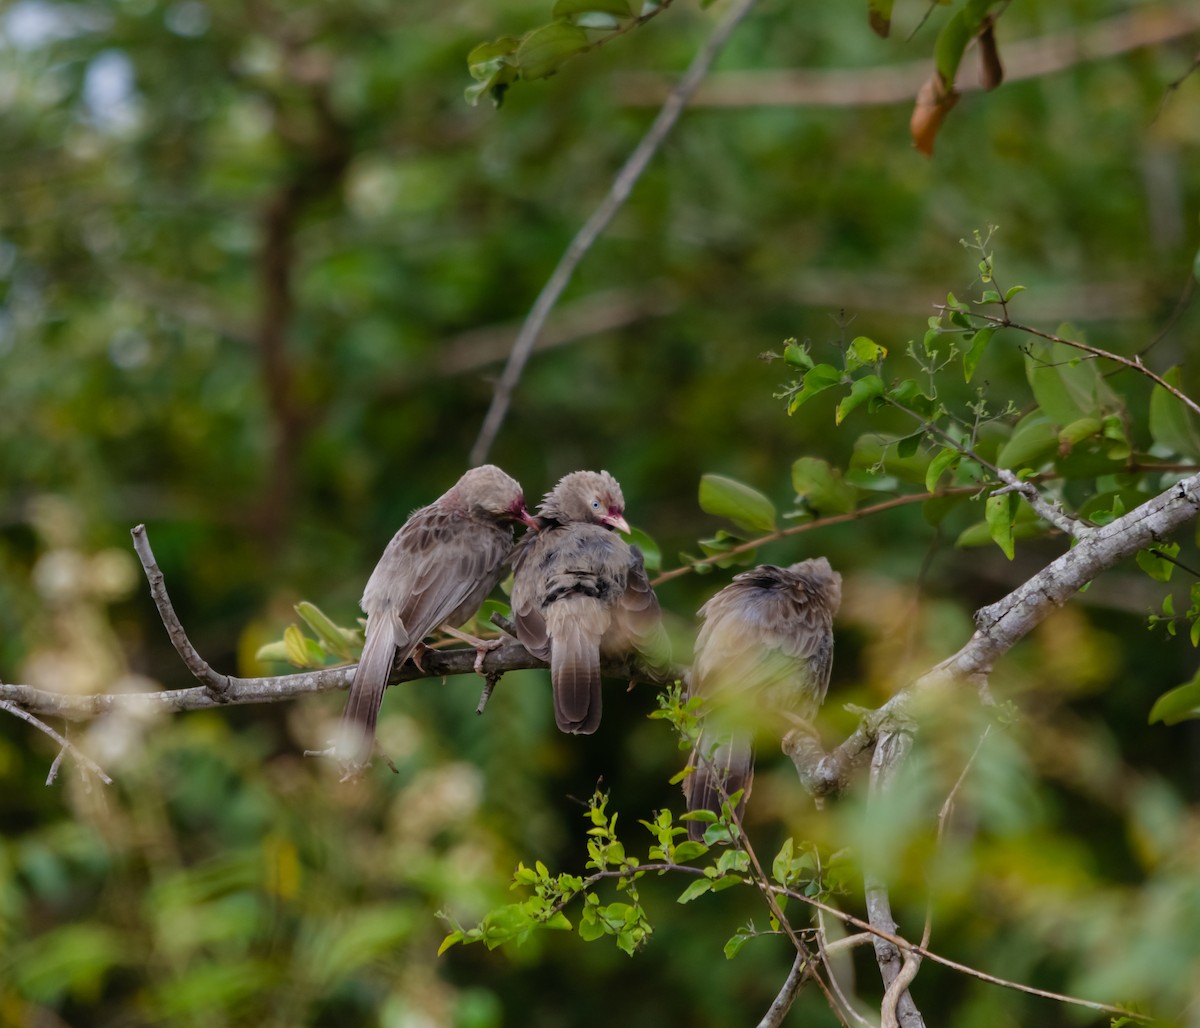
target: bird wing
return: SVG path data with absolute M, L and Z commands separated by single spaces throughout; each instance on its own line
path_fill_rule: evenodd
M 453 621 L 460 623 L 470 617 L 498 580 L 506 557 L 512 549 L 511 533 L 496 524 L 433 504 L 414 513 L 394 536 L 368 582 L 361 604 L 371 618 L 378 612 L 391 620 L 396 646 L 409 651 L 444 622 Z

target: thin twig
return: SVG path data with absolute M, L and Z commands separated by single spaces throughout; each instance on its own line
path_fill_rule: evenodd
M 1129 358 L 1077 340 L 1073 340 L 1014 321 L 1007 317 L 1001 317 L 980 312 L 975 312 L 974 316 L 986 321 L 998 327 L 1009 328 L 1052 342 L 1060 343 L 1099 358 L 1111 361 L 1146 377 L 1167 391 L 1196 414 L 1200 416 L 1200 404 L 1176 387 L 1171 385 L 1144 364 L 1138 356 Z
M 811 958 L 804 953 L 797 952 L 791 969 L 783 985 L 766 1013 L 760 1021 L 757 1028 L 777 1028 L 782 1024 L 794 1001 L 807 974 Z
M 817 529 L 858 520 L 880 512 L 920 502 L 949 496 L 973 494 L 979 492 L 979 486 L 966 486 L 943 489 L 930 493 L 909 494 L 863 507 L 847 513 L 822 517 L 767 534 L 711 556 L 696 559 L 687 564 L 659 575 L 651 581 L 652 587 L 692 572 L 699 567 L 720 562 L 734 556 L 754 550 L 761 546 L 792 536 Z
M 134 547 L 148 580 L 152 598 L 174 647 L 188 669 L 209 691 L 215 698 L 219 699 L 229 694 L 232 679 L 217 672 L 203 659 L 190 641 L 172 605 L 165 586 L 165 579 L 155 560 L 144 524 L 139 524 L 131 530 Z
M 636 183 L 678 120 L 691 96 L 702 81 L 737 26 L 753 8 L 758 0 L 737 0 L 714 29 L 686 72 L 669 95 L 650 127 L 615 178 L 605 198 L 574 237 L 536 299 L 515 341 L 504 369 L 496 384 L 492 400 L 470 455 L 470 463 L 477 466 L 485 461 L 505 419 L 513 393 L 544 323 L 569 283 L 576 269 L 627 199 Z
M 61 749 L 51 768 L 51 773 L 48 777 L 47 784 L 51 784 L 56 774 L 56 769 L 61 762 L 62 754 L 68 752 L 85 769 L 94 775 L 107 785 L 113 784 L 111 777 L 93 760 L 81 751 L 64 736 L 24 709 L 6 700 L 0 700 L 0 708 L 32 725 L 58 743 Z

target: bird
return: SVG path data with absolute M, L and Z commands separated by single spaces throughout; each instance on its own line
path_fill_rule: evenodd
M 370 762 L 378 714 L 393 664 L 408 659 L 428 635 L 441 626 L 449 632 L 467 621 L 498 582 L 512 550 L 514 524 L 535 525 L 519 483 L 495 465 L 482 465 L 469 470 L 446 492 L 431 504 L 414 511 L 388 544 L 367 583 L 360 604 L 367 617 L 362 654 L 352 679 L 335 750 L 346 767 L 357 768 Z M 477 670 L 488 645 L 451 631 L 478 648 Z
M 841 577 L 822 556 L 783 567 L 765 564 L 738 575 L 699 609 L 702 625 L 697 636 L 688 697 L 703 697 L 702 727 L 688 764 L 693 770 L 683 783 L 688 812 L 707 810 L 720 816 L 724 798 L 742 791 L 735 811 L 740 818 L 753 781 L 755 731 L 765 720 L 811 719 L 824 701 L 830 678 L 834 644 L 832 623 L 841 601 Z M 699 820 L 688 821 L 689 839 L 702 841 L 707 825 Z
M 602 720 L 601 655 L 617 655 L 636 650 L 652 668 L 666 669 L 669 650 L 658 601 L 647 577 L 641 551 L 622 540 L 616 531 L 630 533 L 624 514 L 624 500 L 619 484 L 609 472 L 579 471 L 564 476 L 544 498 L 534 516 L 540 530 L 523 538 L 513 558 L 512 611 L 518 639 L 529 652 L 550 664 L 556 725 L 563 733 L 593 734 Z

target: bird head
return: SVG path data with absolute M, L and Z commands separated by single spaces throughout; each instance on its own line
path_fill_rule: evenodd
M 609 472 L 578 471 L 564 476 L 545 497 L 538 513 L 539 518 L 545 522 L 574 523 L 592 523 L 629 534 L 630 528 L 623 515 L 624 501 L 620 486 Z
M 462 476 L 453 490 L 456 499 L 462 506 L 497 520 L 519 522 L 537 528 L 537 523 L 527 508 L 522 489 L 519 483 L 499 468 L 489 464 L 471 469 Z

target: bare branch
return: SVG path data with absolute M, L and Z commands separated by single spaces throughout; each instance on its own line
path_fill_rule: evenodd
M 790 1009 L 807 975 L 811 962 L 811 958 L 798 951 L 791 969 L 780 991 L 759 1023 L 757 1028 L 779 1028 Z
M 79 763 L 82 768 L 94 775 L 107 785 L 113 784 L 111 777 L 94 761 L 75 746 L 68 739 L 27 711 L 7 700 L 0 699 L 0 708 L 32 725 L 58 743 L 61 748 L 52 765 L 46 784 L 53 784 L 64 753 L 68 753 Z
M 1106 570 L 1140 550 L 1166 538 L 1200 514 L 1200 474 L 1193 474 L 1120 518 L 1087 534 L 1082 540 L 1006 596 L 976 613 L 977 631 L 961 649 L 897 693 L 881 707 L 866 714 L 853 734 L 812 767 L 811 756 L 788 735 L 784 747 L 806 787 L 817 796 L 841 790 L 879 738 L 898 718 L 903 720 L 914 695 L 934 687 L 967 681 L 982 690 L 996 661 L 1050 614 L 1071 599 L 1079 590 Z
M 744 70 L 724 72 L 713 76 L 699 89 L 692 102 L 692 107 L 802 106 L 807 107 L 857 107 L 910 103 L 930 72 L 929 60 L 923 60 L 873 68 L 822 70 Z M 1092 61 L 1107 59 L 1138 49 L 1160 45 L 1196 32 L 1200 24 L 1194 13 L 1163 5 L 1135 9 L 1080 29 L 1042 37 L 1005 42 L 1002 49 L 1007 83 L 1047 76 Z M 658 105 L 667 89 L 660 75 L 628 74 L 620 82 L 620 98 L 628 105 Z M 954 84 L 961 93 L 983 89 L 979 68 L 965 61 Z
M 615 178 L 605 198 L 574 237 L 536 299 L 514 344 L 504 369 L 496 385 L 492 401 L 469 457 L 472 466 L 485 461 L 506 416 L 512 396 L 543 325 L 584 257 L 610 223 L 630 194 L 634 186 L 678 120 L 689 100 L 738 25 L 755 6 L 756 0 L 737 0 L 717 25 L 687 71 L 670 93 L 650 127 Z

